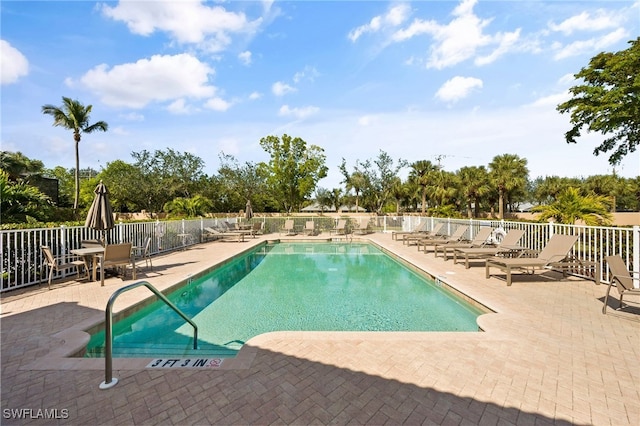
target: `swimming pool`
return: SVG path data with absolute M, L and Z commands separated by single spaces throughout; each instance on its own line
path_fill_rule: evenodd
M 199 329 L 198 351 L 192 349 L 193 329 L 161 302 L 154 303 L 115 323 L 113 330 L 114 341 L 113 354 L 117 357 L 212 355 L 220 357 L 234 356 L 246 341 L 255 336 L 272 331 L 478 331 L 476 320 L 482 311 L 457 297 L 433 281 L 385 253 L 375 245 L 367 243 L 315 243 L 280 243 L 263 245 L 190 282 L 168 295 L 169 299 L 197 324 Z M 92 334 L 87 350 L 87 357 L 103 356 L 104 332 Z

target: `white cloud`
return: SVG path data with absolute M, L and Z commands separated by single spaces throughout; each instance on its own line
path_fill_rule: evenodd
M 115 20 L 125 22 L 131 32 L 144 36 L 149 36 L 157 30 L 166 32 L 179 43 L 199 44 L 201 48 L 214 52 L 224 50 L 231 42 L 230 34 L 251 34 L 255 32 L 262 22 L 262 17 L 250 22 L 244 13 L 230 12 L 220 6 L 207 6 L 200 0 L 162 1 L 151 1 L 121 0 L 116 7 L 110 7 L 106 4 L 102 4 L 101 9 L 104 15 Z
M 525 105 L 525 107 L 531 107 L 535 108 L 542 107 L 550 107 L 554 109 L 560 104 L 570 99 L 571 97 L 570 93 L 567 90 L 561 93 L 557 93 L 542 97 L 539 98 L 529 105 Z
M 287 105 L 283 105 L 279 111 L 279 116 L 292 116 L 298 119 L 303 119 L 308 117 L 318 112 L 319 108 L 313 106 L 309 106 L 301 108 L 291 108 Z
M 484 34 L 485 29 L 491 23 L 492 19 L 481 19 L 472 12 L 477 0 L 463 0 L 452 12 L 454 19 L 447 24 L 443 25 L 433 20 L 427 20 L 415 19 L 409 26 L 394 33 L 390 40 L 394 42 L 401 42 L 423 34 L 430 35 L 434 40 L 427 63 L 428 68 L 440 69 L 455 65 L 479 54 L 479 50 L 483 48 L 488 49 L 494 48 L 490 52 L 476 59 L 476 65 L 487 65 L 513 49 L 520 36 L 520 29 L 510 32 L 499 32 L 493 35 Z
M 369 23 L 360 26 L 350 31 L 347 37 L 353 42 L 356 42 L 363 34 L 370 33 L 374 33 L 386 28 L 397 27 L 406 21 L 411 10 L 408 4 L 403 3 L 394 6 L 388 10 L 386 14 L 373 17 Z
M 226 101 L 221 98 L 217 97 L 209 99 L 205 104 L 205 107 L 213 110 L 222 112 L 227 110 L 231 107 L 231 103 Z
M 116 126 L 118 127 L 109 127 L 109 133 L 114 134 L 120 136 L 127 136 L 130 134 L 126 129 L 121 126 Z
M 190 54 L 181 54 L 173 56 L 164 56 L 156 55 L 148 59 L 142 59 L 134 63 L 117 65 L 110 69 L 104 64 L 98 66 L 89 71 L 81 77 L 80 82 L 92 91 L 98 94 L 103 102 L 111 106 L 117 106 L 133 108 L 142 108 L 151 102 L 159 102 L 183 98 L 203 98 L 213 96 L 216 90 L 214 86 L 208 84 L 209 75 L 213 74 L 214 70 Z
M 438 90 L 435 95 L 438 99 L 447 102 L 455 102 L 468 96 L 473 90 L 483 88 L 483 81 L 477 78 L 456 76 L 444 83 Z
M 17 82 L 19 78 L 27 75 L 29 70 L 29 63 L 25 56 L 17 49 L 12 46 L 9 42 L 0 39 L 0 62 L 1 66 L 0 71 L 1 84 L 11 84 Z
M 121 114 L 119 117 L 124 120 L 129 121 L 141 122 L 144 121 L 144 115 L 140 114 L 136 112 L 130 112 L 132 113 L 125 114 Z
M 262 96 L 262 94 L 258 92 L 253 92 L 249 95 L 249 99 L 252 100 L 256 100 L 261 98 Z
M 187 105 L 185 100 L 182 98 L 176 100 L 167 106 L 167 109 L 170 113 L 178 115 L 184 115 L 189 114 L 194 110 L 188 105 Z
M 238 56 L 238 58 L 242 64 L 247 65 L 247 66 L 251 64 L 252 60 L 252 53 L 249 51 L 243 51 L 245 52 L 241 52 Z
M 300 71 L 294 74 L 293 81 L 297 84 L 303 80 L 307 80 L 313 82 L 320 74 L 315 68 L 310 66 L 306 66 L 303 71 Z
M 272 93 L 277 96 L 282 96 L 288 93 L 296 92 L 298 90 L 297 89 L 283 82 L 277 82 L 272 85 Z
M 556 50 L 554 57 L 554 59 L 559 60 L 574 56 L 596 52 L 604 50 L 608 47 L 628 37 L 627 31 L 623 28 L 620 28 L 603 36 L 599 36 L 589 39 L 576 41 L 563 46 L 561 43 L 557 42 L 552 45 L 552 49 Z
M 561 32 L 566 35 L 570 35 L 578 31 L 599 31 L 612 28 L 619 28 L 623 21 L 622 17 L 620 14 L 608 11 L 598 10 L 592 16 L 589 12 L 585 11 L 579 14 L 566 19 L 558 24 L 551 22 L 548 25 L 549 29 L 557 32 Z

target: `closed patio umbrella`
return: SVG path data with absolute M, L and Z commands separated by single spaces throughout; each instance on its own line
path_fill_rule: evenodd
M 106 186 L 101 181 L 94 190 L 95 196 L 86 218 L 85 226 L 98 231 L 102 231 L 103 237 L 102 236 L 103 246 L 105 243 L 105 235 L 107 230 L 112 229 L 115 225 L 112 208 L 108 196 L 109 192 Z
M 245 218 L 246 220 L 250 220 L 253 216 L 253 213 L 251 203 L 249 199 L 246 204 L 245 211 Z

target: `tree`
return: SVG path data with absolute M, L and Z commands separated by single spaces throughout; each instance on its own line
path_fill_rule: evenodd
M 332 206 L 332 196 L 331 192 L 327 189 L 322 187 L 318 187 L 315 192 L 315 199 L 320 209 L 320 215 L 322 215 L 325 210 L 329 211 Z M 337 207 L 336 210 L 337 212 Z
M 42 106 L 42 113 L 53 116 L 54 120 L 53 126 L 59 126 L 73 131 L 75 146 L 75 193 L 73 209 L 77 212 L 80 191 L 79 162 L 79 144 L 81 140 L 81 133 L 85 133 L 89 134 L 98 131 L 108 131 L 108 124 L 102 120 L 95 123 L 89 124 L 92 105 L 85 106 L 78 101 L 66 97 L 62 97 L 63 105 L 59 107 L 49 104 Z
M 388 201 L 397 176 L 400 170 L 407 165 L 407 161 L 400 159 L 394 166 L 394 160 L 385 152 L 380 150 L 377 158 L 364 161 L 356 161 L 355 170 L 363 175 L 366 186 L 361 190 L 365 206 L 371 211 L 381 214 L 383 208 Z M 340 168 L 347 181 L 350 176 L 346 169 L 346 165 L 343 158 L 343 162 Z
M 133 165 L 140 170 L 142 180 L 136 183 L 137 187 L 144 199 L 144 208 L 152 212 L 160 212 L 166 203 L 178 197 L 189 198 L 193 196 L 206 177 L 203 171 L 204 161 L 199 157 L 189 153 L 181 153 L 168 148 L 166 151 L 156 150 L 153 154 L 146 150 L 131 153 L 135 161 Z
M 294 138 L 284 133 L 281 138 L 276 136 L 268 136 L 260 139 L 260 145 L 271 157 L 269 163 L 259 163 L 259 169 L 266 179 L 270 189 L 275 197 L 281 202 L 285 211 L 289 213 L 294 209 L 299 209 L 303 200 L 311 195 L 315 189 L 318 181 L 326 176 L 328 169 L 325 165 L 326 157 L 322 148 L 315 145 L 308 146 L 304 140 L 298 137 Z
M 467 214 L 468 218 L 478 217 L 481 200 L 490 191 L 489 182 L 489 176 L 485 166 L 471 166 L 469 167 L 463 167 L 458 171 L 458 175 L 460 182 L 461 190 L 466 199 Z M 472 205 L 473 207 L 473 214 L 472 211 Z
M 351 175 L 347 170 L 346 165 L 346 160 L 342 157 L 342 162 L 339 168 L 344 177 L 343 183 L 345 184 L 345 190 L 347 193 L 353 189 L 355 196 L 355 200 L 356 212 L 360 211 L 359 210 L 359 201 L 361 192 L 366 188 L 367 184 L 367 178 L 357 167 Z
M 48 208 L 50 204 L 50 199 L 35 187 L 27 184 L 23 181 L 18 182 L 14 182 L 9 179 L 9 174 L 4 170 L 0 170 L 0 223 L 14 223 L 27 222 L 30 217 L 34 218 L 41 221 L 47 219 Z
M 433 183 L 434 172 L 438 172 L 439 167 L 433 164 L 428 160 L 420 160 L 410 164 L 409 180 L 413 183 L 421 188 L 421 202 L 422 214 L 426 214 L 428 186 Z
M 614 166 L 620 163 L 624 156 L 635 151 L 640 141 L 640 36 L 635 40 L 630 40 L 630 48 L 615 53 L 603 52 L 592 58 L 588 66 L 575 75 L 576 79 L 581 79 L 582 83 L 571 88 L 572 99 L 558 105 L 557 110 L 562 113 L 570 112 L 572 128 L 565 135 L 566 143 L 575 143 L 585 126 L 589 132 L 600 132 L 603 136 L 610 135 L 594 150 L 593 155 L 612 151 L 608 162 Z
M 396 177 L 390 191 L 390 196 L 395 202 L 395 211 L 396 215 L 400 215 L 400 207 L 403 201 L 407 198 L 408 190 L 408 185 L 407 185 L 401 181 L 400 177 Z
M 557 223 L 570 224 L 574 224 L 578 220 L 582 221 L 587 225 L 595 226 L 607 225 L 611 223 L 612 216 L 610 212 L 610 206 L 607 197 L 596 195 L 592 195 L 582 196 L 577 188 L 569 187 L 561 192 L 555 201 L 548 205 L 535 206 L 532 210 L 540 213 L 539 221 L 546 221 L 553 218 Z
M 494 157 L 492 161 L 489 165 L 491 182 L 498 189 L 499 215 L 500 220 L 504 218 L 504 211 L 505 201 L 508 197 L 509 192 L 519 189 L 523 189 L 526 186 L 528 173 L 527 164 L 527 160 L 513 154 L 506 154 Z
M 232 210 L 238 210 L 246 206 L 247 200 L 251 200 L 253 208 L 264 212 L 264 196 L 256 196 L 264 193 L 266 188 L 266 183 L 264 178 L 260 175 L 257 164 L 248 161 L 241 165 L 232 155 L 228 155 L 221 152 L 219 156 L 221 164 L 218 170 L 218 175 L 224 184 L 228 197 L 233 205 Z
M 27 157 L 20 152 L 0 151 L 0 169 L 4 170 L 8 174 L 8 178 L 13 181 L 17 181 L 26 178 L 28 179 L 29 175 L 35 174 L 37 175 L 42 173 L 44 168 L 42 161 L 31 159 Z
M 144 175 L 141 169 L 120 159 L 112 162 L 108 162 L 105 168 L 100 172 L 98 176 L 108 188 L 110 201 L 115 212 L 125 212 L 140 211 L 144 209 L 146 205 L 144 196 L 145 192 L 141 190 L 144 180 Z
M 179 216 L 193 217 L 202 216 L 209 212 L 212 207 L 212 202 L 200 195 L 195 195 L 194 197 L 188 198 L 178 197 L 167 203 L 163 206 L 164 211 L 172 215 Z

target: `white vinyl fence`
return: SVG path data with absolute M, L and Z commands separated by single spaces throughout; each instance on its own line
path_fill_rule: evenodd
M 604 262 L 604 256 L 616 254 L 622 257 L 630 270 L 637 270 L 640 263 L 640 227 L 597 227 L 543 223 L 518 222 L 495 220 L 458 219 L 412 216 L 350 216 L 348 220 L 351 229 L 367 223 L 374 232 L 410 231 L 423 221 L 429 221 L 427 229 L 445 221 L 449 235 L 460 225 L 469 225 L 468 238 L 472 238 L 481 226 L 489 226 L 499 231 L 493 234 L 499 239 L 501 231 L 517 228 L 525 231 L 522 245 L 534 250 L 541 250 L 554 233 L 579 235 L 578 243 L 572 249 L 572 255 L 580 260 L 600 262 L 601 281 L 608 282 L 609 272 Z M 0 293 L 40 283 L 45 280 L 47 271 L 43 266 L 42 246 L 49 246 L 56 257 L 67 257 L 72 249 L 81 248 L 81 241 L 103 238 L 103 234 L 85 227 L 63 227 L 0 231 Z M 222 225 L 223 219 L 209 218 L 177 221 L 120 223 L 104 235 L 108 243 L 132 242 L 134 246 L 142 246 L 147 237 L 151 237 L 151 255 L 166 252 L 202 242 L 205 227 Z M 317 231 L 327 232 L 335 226 L 336 218 L 329 216 L 293 216 L 296 229 L 303 230 L 306 220 L 314 220 Z M 252 221 L 264 221 L 264 233 L 279 233 L 287 217 L 254 217 Z M 74 271 L 61 271 L 53 278 L 60 278 Z M 226 219 L 232 223 L 243 219 Z

